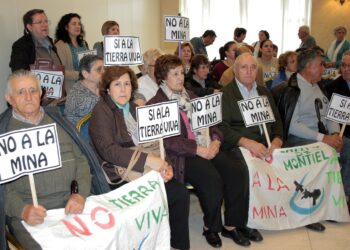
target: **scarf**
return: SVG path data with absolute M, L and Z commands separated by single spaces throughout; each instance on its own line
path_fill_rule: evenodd
M 327 56 L 332 62 L 336 62 L 337 55 L 339 51 L 343 45 L 345 41 L 345 39 L 344 39 L 337 45 L 339 46 L 336 46 L 337 40 L 334 40 L 331 44 L 327 52 Z
M 135 119 L 133 117 L 130 112 L 130 104 L 128 101 L 125 105 L 121 105 L 116 102 L 114 102 L 117 107 L 123 111 L 123 115 L 124 119 L 127 129 L 128 133 L 131 137 L 133 141 L 133 142 L 137 147 L 138 143 L 138 132 L 137 123 Z

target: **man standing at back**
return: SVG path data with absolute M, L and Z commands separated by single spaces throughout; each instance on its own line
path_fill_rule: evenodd
M 194 50 L 194 54 L 203 54 L 207 55 L 206 45 L 207 46 L 213 44 L 216 38 L 216 33 L 212 30 L 206 30 L 202 36 L 200 37 L 195 37 L 190 40 Z
M 33 9 L 25 13 L 23 17 L 24 31 L 24 35 L 16 41 L 14 43 L 12 46 L 11 56 L 9 65 L 12 71 L 20 69 L 24 69 L 29 70 L 31 64 L 34 64 L 35 60 L 39 58 L 51 59 L 54 65 L 61 64 L 56 48 L 53 43 L 52 39 L 48 36 L 49 32 L 49 22 L 45 13 L 42 9 Z

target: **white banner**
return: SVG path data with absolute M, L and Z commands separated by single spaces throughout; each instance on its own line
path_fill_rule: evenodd
M 87 50 L 80 52 L 77 53 L 78 59 L 79 63 L 80 61 L 84 56 L 89 55 L 97 55 L 97 50 L 95 49 L 91 50 Z
M 59 71 L 50 71 L 32 70 L 32 71 L 37 77 L 40 81 L 41 86 L 45 88 L 45 94 L 48 98 L 52 98 L 57 99 L 61 97 L 62 93 L 62 88 L 64 80 L 64 76 L 63 72 Z
M 268 99 L 266 96 L 258 96 L 260 97 L 256 97 L 239 101 L 238 100 L 238 105 L 246 126 L 247 127 L 248 127 L 264 123 L 272 122 L 276 121 Z
M 333 93 L 328 109 L 326 116 L 326 119 L 332 120 L 336 122 L 341 123 L 350 124 L 350 98 L 348 97 Z
M 219 123 L 222 121 L 222 110 L 221 105 L 222 93 L 214 94 L 199 98 L 193 99 L 191 101 L 192 112 L 191 117 L 191 122 L 192 130 L 195 131 L 199 129 L 209 127 Z
M 179 110 L 178 106 L 177 101 L 170 101 L 152 105 L 142 106 L 136 108 L 138 131 L 138 140 L 140 143 L 144 142 L 148 142 L 180 134 L 180 129 Z
M 244 157 L 249 169 L 250 187 L 249 215 L 248 226 L 252 228 L 271 230 L 276 230 L 296 228 L 309 224 L 326 220 L 333 220 L 342 222 L 346 222 L 350 221 L 346 200 L 344 192 L 338 159 L 338 155 L 334 149 L 323 143 L 320 142 L 312 144 L 290 148 L 286 148 L 274 150 L 273 159 L 269 162 L 252 157 L 248 150 L 241 148 Z
M 64 215 L 64 209 L 49 210 L 43 224 L 35 226 L 30 226 L 23 222 L 26 228 L 43 249 L 70 249 L 74 250 L 83 249 L 121 249 L 125 250 L 142 249 L 170 249 L 170 233 L 167 202 L 163 179 L 158 172 L 152 171 L 142 177 L 106 194 L 87 197 L 83 213 L 78 215 Z
M 143 59 L 140 46 L 139 37 L 127 36 L 104 36 L 104 66 L 119 65 L 134 65 L 143 64 Z
M 58 138 L 57 136 L 56 123 L 47 125 L 13 131 L 0 135 L 0 158 L 1 162 L 0 173 L 0 184 L 12 181 L 24 175 L 31 173 L 43 172 L 59 168 L 61 167 L 61 158 Z
M 167 41 L 189 41 L 190 39 L 189 30 L 190 32 L 189 23 L 189 18 L 185 17 L 175 16 L 164 16 L 165 37 L 166 42 Z

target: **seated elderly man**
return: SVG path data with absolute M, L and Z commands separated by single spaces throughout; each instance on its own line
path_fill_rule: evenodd
M 5 111 L 0 118 L 0 134 L 7 132 L 47 124 L 56 123 L 62 164 L 61 168 L 45 172 L 35 174 L 35 179 L 39 206 L 35 207 L 33 203 L 27 175 L 11 182 L 4 184 L 1 188 L 4 192 L 0 194 L 0 200 L 4 199 L 1 206 L 5 206 L 5 211 L 9 228 L 21 245 L 28 249 L 41 249 L 38 244 L 25 229 L 21 223 L 21 219 L 30 225 L 37 225 L 44 222 L 47 209 L 65 208 L 65 214 L 75 214 L 80 213 L 84 210 L 85 198 L 90 194 L 91 181 L 89 164 L 99 164 L 93 152 L 83 141 L 70 123 L 62 117 L 59 111 L 54 107 L 48 107 L 44 109 L 40 105 L 41 90 L 39 81 L 30 71 L 20 70 L 14 72 L 9 76 L 5 98 L 10 103 L 12 107 Z M 2 207 L 0 211 L 0 222 L 3 222 L 4 212 Z M 75 188 L 71 190 L 72 180 L 75 180 L 77 184 Z M 4 224 L 0 224 L 1 230 L 4 230 Z
M 350 159 L 349 155 L 350 149 L 350 142 L 348 138 L 339 136 L 339 125 L 332 121 L 325 119 L 327 108 L 329 103 L 326 91 L 321 82 L 321 78 L 324 68 L 323 56 L 319 49 L 308 49 L 299 53 L 297 59 L 297 73 L 292 75 L 288 82 L 279 85 L 272 89 L 278 108 L 284 124 L 284 130 L 285 138 L 289 146 L 296 146 L 303 145 L 319 141 L 323 142 L 334 148 L 338 152 L 340 152 L 340 158 L 341 172 L 345 193 L 349 198 L 350 192 Z M 326 228 L 320 223 L 310 224 L 308 228 L 318 231 L 322 231 Z
M 247 223 L 248 219 L 249 199 L 249 177 L 248 168 L 239 147 L 243 147 L 249 150 L 253 156 L 265 159 L 271 155 L 271 150 L 282 147 L 282 124 L 277 109 L 274 104 L 273 98 L 267 89 L 259 85 L 255 82 L 258 66 L 256 59 L 249 53 L 244 53 L 236 59 L 233 67 L 235 76 L 235 79 L 222 90 L 223 94 L 222 99 L 222 122 L 219 126 L 224 135 L 225 140 L 223 144 L 223 149 L 227 150 L 227 154 L 234 162 L 233 166 L 239 168 L 245 176 L 240 184 L 245 186 L 245 191 L 243 194 L 247 203 L 243 204 L 246 208 L 241 210 L 246 212 L 240 215 L 242 219 Z M 271 140 L 271 148 L 267 148 L 265 137 L 260 126 L 246 127 L 237 102 L 244 99 L 255 97 L 262 95 L 267 96 L 272 107 L 277 122 L 266 124 Z M 242 232 L 244 236 L 253 241 L 261 241 L 262 237 L 256 229 L 251 229 L 247 227 L 237 229 Z

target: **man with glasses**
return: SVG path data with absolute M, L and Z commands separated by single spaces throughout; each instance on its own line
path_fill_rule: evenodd
M 48 36 L 49 32 L 49 22 L 45 13 L 44 10 L 38 9 L 33 9 L 25 13 L 23 17 L 24 31 L 24 35 L 16 41 L 14 43 L 12 47 L 12 51 L 9 65 L 12 71 L 20 69 L 24 69 L 29 70 L 31 64 L 34 64 L 35 60 L 39 58 L 51 59 L 54 65 L 61 64 L 56 48 L 53 43 L 52 39 Z

